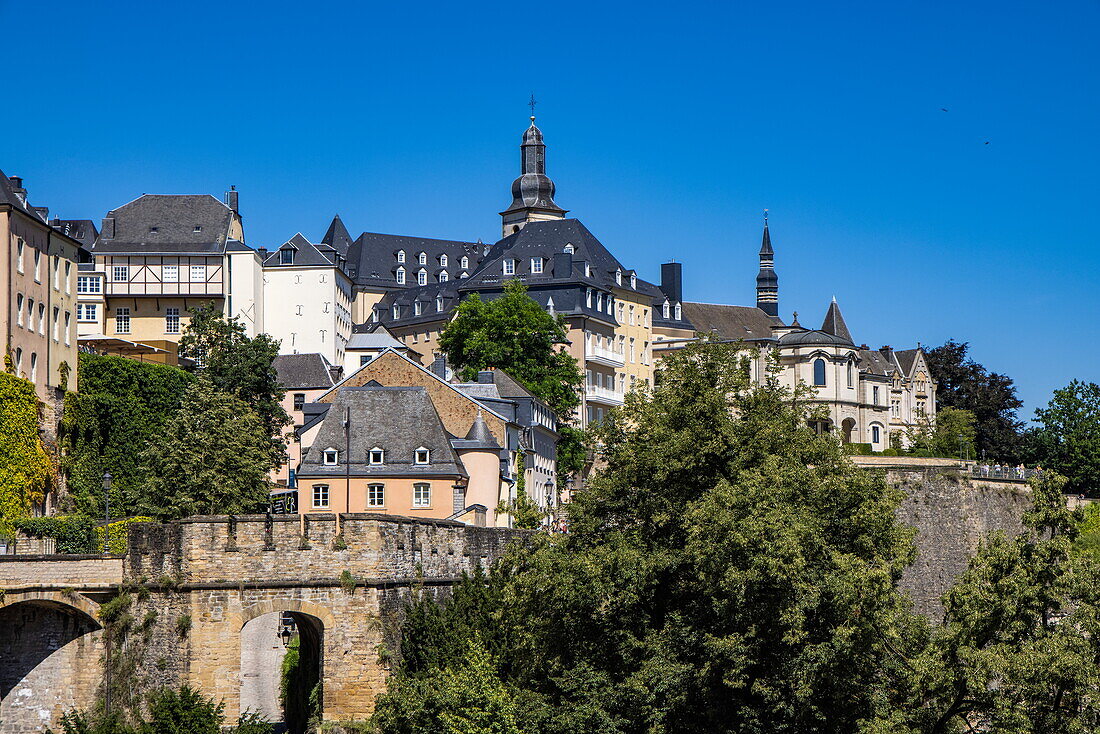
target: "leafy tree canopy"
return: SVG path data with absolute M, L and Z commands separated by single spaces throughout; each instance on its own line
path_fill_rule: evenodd
M 264 333 L 254 337 L 247 336 L 245 328 L 237 318 L 226 318 L 217 304 L 210 303 L 193 310 L 190 322 L 179 342 L 180 355 L 196 360 L 195 371 L 206 376 L 216 388 L 236 396 L 253 409 L 267 428 L 271 439 L 270 451 L 280 464 L 286 461 L 285 445 L 279 438 L 282 428 L 292 422 L 280 403 L 285 393 L 279 385 L 273 362 L 279 351 L 279 342 Z
M 1100 493 L 1100 385 L 1074 380 L 1064 388 L 1057 390 L 1047 406 L 1036 410 L 1037 427 L 1027 433 L 1028 460 L 1064 475 L 1068 479 L 1067 491 L 1095 495 Z
M 968 410 L 975 416 L 975 447 L 979 454 L 984 451 L 990 459 L 1013 462 L 1018 459 L 1020 435 L 1024 423 L 1018 419 L 1016 412 L 1024 404 L 1017 396 L 1013 380 L 1004 374 L 990 372 L 983 366 L 968 357 L 968 343 L 949 340 L 946 343 L 927 352 L 928 364 L 933 377 L 938 381 L 937 400 L 939 406 Z
M 143 496 L 145 514 L 164 520 L 195 514 L 239 514 L 262 511 L 268 502 L 269 488 L 268 474 L 276 465 L 271 457 L 269 428 L 245 402 L 230 394 L 216 389 L 206 375 L 201 375 L 185 394 L 179 409 L 164 425 L 141 458 L 148 471 Z

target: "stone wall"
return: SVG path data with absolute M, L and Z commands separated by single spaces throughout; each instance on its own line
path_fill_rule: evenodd
M 0 555 L 0 588 L 9 591 L 22 588 L 63 588 L 68 587 L 81 588 L 98 587 L 109 588 L 120 583 L 123 578 L 123 558 L 114 556 L 76 556 Z

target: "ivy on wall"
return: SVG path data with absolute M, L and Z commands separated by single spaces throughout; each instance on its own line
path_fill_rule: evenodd
M 42 502 L 56 476 L 55 463 L 43 443 L 39 431 L 40 405 L 31 382 L 0 371 L 0 535 L 9 536 L 13 533 L 16 521 L 29 515 L 34 505 Z

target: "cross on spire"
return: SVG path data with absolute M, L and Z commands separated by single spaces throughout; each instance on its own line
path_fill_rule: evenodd
M 531 109 L 532 118 L 534 117 L 535 111 L 535 107 L 537 103 L 536 98 L 532 92 L 528 105 Z

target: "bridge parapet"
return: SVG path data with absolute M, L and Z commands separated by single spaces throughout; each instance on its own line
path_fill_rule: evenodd
M 7 592 L 29 589 L 49 589 L 56 590 L 70 588 L 86 590 L 108 590 L 120 584 L 123 579 L 123 557 L 107 555 L 0 555 L 0 588 Z

